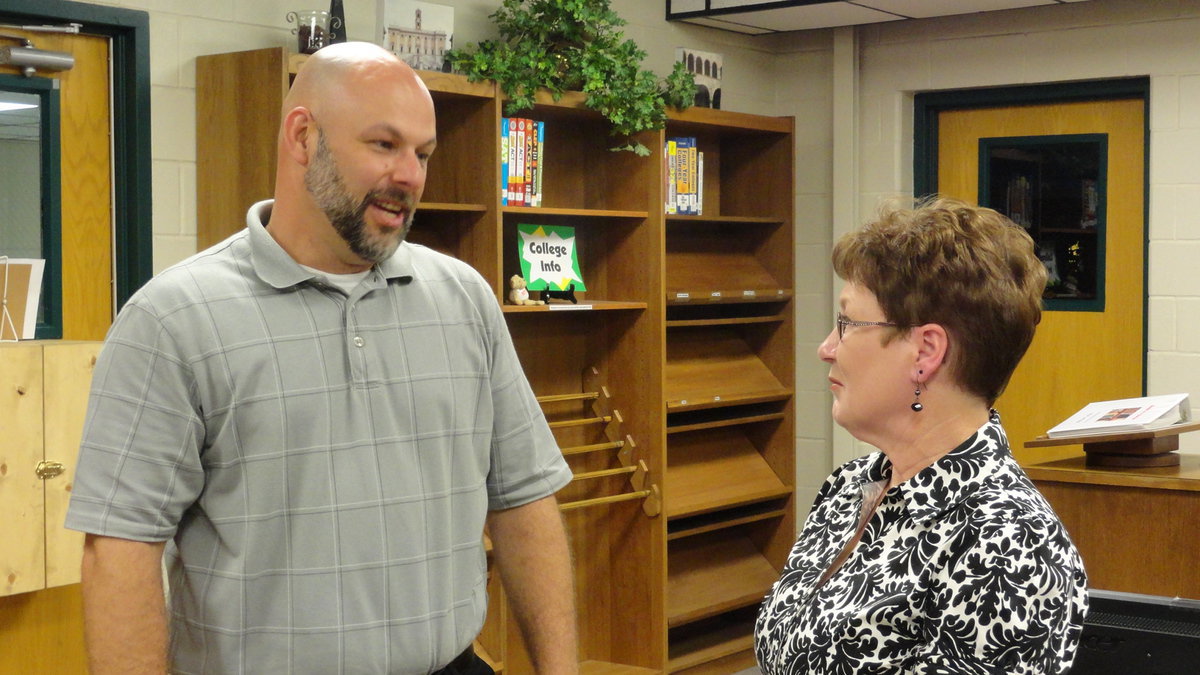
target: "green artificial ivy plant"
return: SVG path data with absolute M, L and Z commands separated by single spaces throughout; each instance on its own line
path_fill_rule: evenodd
M 651 151 L 633 138 L 638 132 L 665 127 L 667 104 L 682 109 L 691 106 L 697 90 L 692 74 L 678 61 L 669 76 L 661 80 L 652 72 L 640 66 L 647 54 L 618 29 L 627 23 L 610 9 L 610 0 L 503 0 L 501 7 L 490 16 L 498 28 L 501 37 L 450 51 L 447 57 L 453 67 L 473 81 L 488 79 L 498 82 L 508 100 L 505 111 L 511 115 L 534 107 L 534 95 L 540 87 L 548 90 L 557 102 L 565 91 L 576 90 L 585 93 L 585 105 L 603 115 L 612 123 L 612 133 L 621 139 L 613 150 L 629 150 L 645 156 Z

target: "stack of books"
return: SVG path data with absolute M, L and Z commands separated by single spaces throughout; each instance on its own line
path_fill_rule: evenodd
M 544 144 L 545 122 L 522 118 L 502 118 L 500 139 L 501 181 L 501 206 L 542 206 L 542 177 L 544 165 Z
M 666 140 L 664 151 L 666 186 L 666 197 L 665 212 L 669 215 L 703 215 L 703 191 L 704 153 L 699 151 L 695 137 L 671 137 Z

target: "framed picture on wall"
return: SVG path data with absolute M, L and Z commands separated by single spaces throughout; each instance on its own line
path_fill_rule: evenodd
M 448 66 L 444 53 L 452 47 L 454 19 L 454 8 L 449 6 L 412 0 L 379 0 L 377 7 L 381 44 L 414 68 L 424 70 L 447 71 Z

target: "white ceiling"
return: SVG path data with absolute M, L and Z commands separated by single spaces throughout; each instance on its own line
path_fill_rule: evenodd
M 38 107 L 40 100 L 37 95 L 5 91 L 0 91 L 0 103 L 13 103 L 33 106 L 15 110 L 0 110 L 0 140 L 38 141 L 40 137 L 40 111 Z
M 678 20 L 746 34 L 760 34 L 902 20 L 1080 2 L 1087 0 L 666 0 L 668 20 Z

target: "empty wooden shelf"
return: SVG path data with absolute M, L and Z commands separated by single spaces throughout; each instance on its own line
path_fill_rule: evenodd
M 790 515 L 790 510 L 785 499 L 766 501 L 716 512 L 672 519 L 668 524 L 668 542 L 705 533 L 729 530 L 742 526 L 772 520 L 786 520 Z
M 580 675 L 653 675 L 659 671 L 656 670 L 621 664 L 598 661 L 584 661 L 579 664 Z
M 708 663 L 737 654 L 752 651 L 754 644 L 754 611 L 749 610 L 712 619 L 711 625 L 700 626 L 701 630 L 691 630 L 687 627 L 671 640 L 667 672 L 672 673 Z
M 739 427 L 732 427 L 674 435 L 669 445 L 667 515 L 671 518 L 689 516 L 790 494 L 791 488 L 783 483 Z
M 706 331 L 674 331 L 667 346 L 667 359 L 665 371 L 665 396 L 669 411 L 741 404 L 782 399 L 791 397 L 791 390 L 781 385 L 780 381 L 740 336 L 729 329 L 715 329 Z
M 709 232 L 677 235 L 668 231 L 666 265 L 667 276 L 666 289 L 668 302 L 752 302 L 777 301 L 791 297 L 791 279 L 781 280 L 768 269 L 747 244 L 748 237 Z
M 749 539 L 742 537 L 709 538 L 702 535 L 672 542 L 669 550 L 668 567 L 667 608 L 668 625 L 673 627 L 739 608 L 759 604 L 779 576 L 779 571 L 767 561 L 763 554 Z

